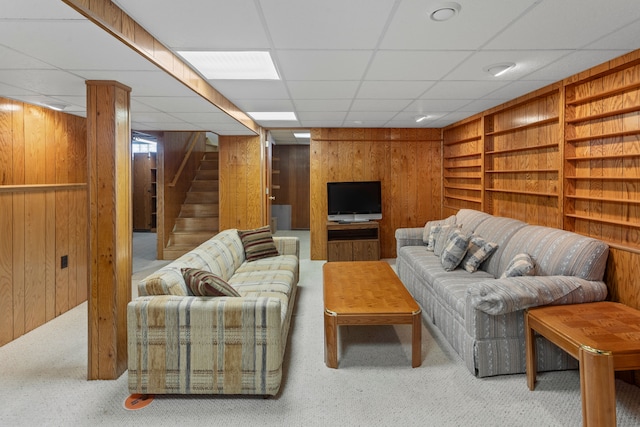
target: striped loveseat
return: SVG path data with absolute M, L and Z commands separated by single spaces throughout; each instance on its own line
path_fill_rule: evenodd
M 517 220 L 494 216 L 474 210 L 463 209 L 446 220 L 428 222 L 424 228 L 406 228 L 396 230 L 397 254 L 396 266 L 399 277 L 422 308 L 423 317 L 438 328 L 457 353 L 462 357 L 471 373 L 479 377 L 525 372 L 524 308 L 549 304 L 570 304 L 604 300 L 607 294 L 607 286 L 602 282 L 609 250 L 608 245 L 598 240 L 559 229 L 530 225 Z M 439 238 L 438 229 L 458 229 L 456 235 L 480 237 L 486 242 L 498 244 L 492 254 L 472 273 L 460 267 L 447 271 L 444 267 L 447 254 L 441 249 L 440 257 L 436 255 L 438 247 L 427 248 L 429 237 Z M 542 337 L 537 337 L 537 365 L 540 371 L 560 370 L 578 367 L 575 360 Z M 524 256 L 532 261 L 533 268 L 528 275 L 501 278 L 507 269 L 511 269 Z M 456 240 L 449 233 L 447 245 Z
M 275 395 L 279 391 L 282 375 L 282 365 L 295 298 L 299 272 L 299 240 L 295 237 L 272 237 L 279 255 L 247 262 L 243 244 L 237 230 L 231 229 L 222 232 L 139 282 L 138 289 L 139 296 L 128 304 L 128 383 L 130 393 L 169 394 L 244 394 Z M 182 275 L 182 268 L 195 268 L 214 273 L 234 288 L 240 296 L 205 297 L 193 296 Z

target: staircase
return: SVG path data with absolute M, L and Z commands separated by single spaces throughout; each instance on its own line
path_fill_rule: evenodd
M 217 234 L 219 229 L 218 206 L 218 152 L 206 152 L 186 197 L 169 239 L 168 244 L 164 251 L 164 259 L 175 259 Z

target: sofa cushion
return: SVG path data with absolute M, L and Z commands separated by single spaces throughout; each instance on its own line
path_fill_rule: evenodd
M 214 296 L 212 297 L 228 296 L 239 297 L 240 295 L 230 284 L 217 275 L 207 271 L 193 268 L 182 268 L 182 273 L 186 284 L 190 292 L 195 296 Z
M 480 236 L 473 234 L 470 238 L 467 251 L 462 261 L 462 266 L 467 272 L 472 273 L 476 271 L 482 263 L 492 255 L 498 247 L 497 243 L 487 241 Z
M 443 251 L 447 244 L 450 236 L 455 230 L 460 230 L 459 225 L 444 225 L 440 226 L 440 230 L 437 233 L 435 241 L 434 250 L 434 254 L 439 257 L 441 256 Z
M 447 271 L 452 271 L 460 264 L 467 251 L 470 236 L 464 233 L 459 229 L 455 229 L 449 236 L 447 243 L 440 257 L 443 268 Z
M 243 296 L 250 292 L 278 292 L 290 297 L 295 286 L 295 273 L 287 270 L 240 270 L 230 279 L 229 283 Z
M 524 253 L 516 254 L 510 262 L 506 269 L 500 277 L 501 278 L 515 277 L 522 276 L 531 276 L 535 275 L 535 263 L 528 254 Z
M 455 224 L 456 218 L 453 214 L 447 218 L 442 220 L 428 221 L 425 225 L 423 232 L 423 241 L 427 246 L 427 250 L 433 251 L 434 249 L 436 236 L 440 230 L 440 226 L 445 225 L 450 225 Z
M 237 230 L 244 247 L 245 255 L 246 260 L 250 262 L 260 259 L 279 255 L 279 254 L 273 240 L 269 226 L 265 226 L 254 229 L 246 230 Z

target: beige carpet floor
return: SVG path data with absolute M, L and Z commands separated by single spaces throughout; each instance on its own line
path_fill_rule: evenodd
M 421 368 L 411 368 L 411 335 L 409 326 L 340 327 L 339 369 L 329 369 L 323 363 L 322 261 L 310 261 L 307 254 L 301 261 L 301 282 L 285 360 L 283 384 L 280 393 L 273 398 L 230 396 L 156 396 L 149 406 L 135 411 L 127 411 L 122 404 L 128 396 L 126 372 L 115 381 L 87 381 L 87 308 L 86 303 L 22 337 L 0 348 L 0 426 L 324 426 L 333 425 L 356 426 L 581 426 L 581 408 L 578 371 L 541 373 L 536 391 L 528 391 L 524 374 L 477 379 L 470 374 L 461 360 L 431 325 L 423 325 L 423 360 Z M 616 381 L 618 426 L 640 426 L 640 388 Z

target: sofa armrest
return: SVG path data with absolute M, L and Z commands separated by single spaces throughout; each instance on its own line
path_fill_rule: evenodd
M 127 306 L 129 390 L 133 393 L 211 393 L 238 394 L 276 394 L 280 386 L 283 350 L 281 324 L 281 301 L 276 297 L 222 297 L 218 298 L 167 296 L 138 297 Z
M 402 228 L 396 229 L 395 234 L 397 249 L 397 254 L 400 248 L 406 246 L 424 246 L 423 235 L 424 227 L 418 227 L 416 228 Z
M 466 300 L 467 307 L 479 310 L 492 315 L 504 314 L 532 307 L 550 304 L 564 304 L 597 301 L 603 300 L 607 293 L 605 284 L 600 281 L 590 281 L 573 276 L 520 276 L 515 277 L 487 280 L 474 284 L 467 289 Z
M 299 254 L 300 250 L 299 245 L 299 238 L 292 236 L 273 236 L 273 240 L 280 255 L 296 255 L 299 259 Z

